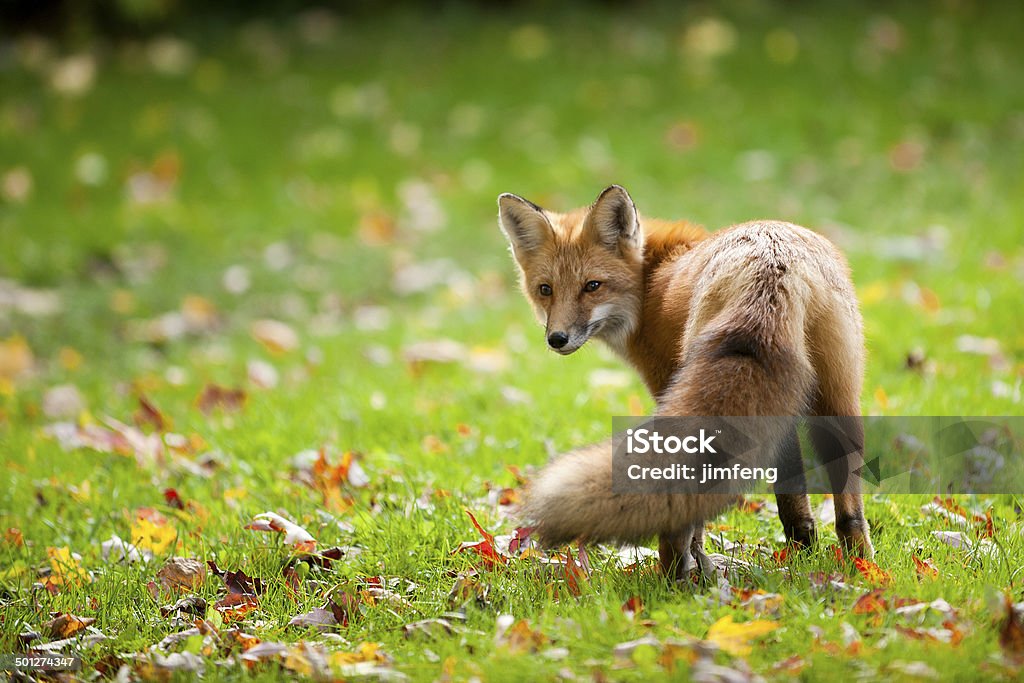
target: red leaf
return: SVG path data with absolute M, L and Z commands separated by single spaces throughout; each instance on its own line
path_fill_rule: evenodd
M 514 530 L 512 534 L 512 538 L 509 544 L 509 551 L 516 554 L 522 548 L 524 544 L 528 542 L 529 538 L 536 527 L 519 527 Z
M 621 607 L 622 612 L 630 619 L 643 610 L 643 602 L 640 596 L 633 595 Z
M 856 557 L 852 559 L 858 570 L 865 578 L 869 583 L 875 585 L 886 585 L 891 583 L 892 579 L 891 575 L 873 562 L 862 558 Z
M 883 589 L 875 589 L 859 597 L 852 610 L 854 614 L 874 614 L 883 613 L 888 610 L 888 604 L 885 598 Z
M 465 511 L 470 518 L 478 533 L 483 537 L 483 541 L 469 542 L 463 542 L 459 547 L 452 551 L 452 555 L 458 553 L 468 550 L 475 552 L 483 559 L 485 567 L 492 570 L 498 565 L 503 565 L 507 563 L 507 558 L 498 551 L 495 545 L 495 540 L 493 535 L 484 530 L 470 511 L 467 508 Z
M 922 560 L 915 555 L 911 555 L 915 565 L 916 574 L 919 580 L 925 578 L 937 578 L 939 575 L 938 569 L 932 564 L 930 560 Z
M 168 488 L 163 491 L 164 498 L 168 505 L 179 510 L 183 510 L 185 506 L 178 492 L 173 488 Z

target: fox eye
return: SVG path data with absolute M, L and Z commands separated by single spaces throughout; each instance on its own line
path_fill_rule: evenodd
M 586 283 L 584 287 L 584 291 L 590 293 L 588 292 L 593 292 L 597 290 L 600 286 L 601 282 L 595 280 L 591 280 Z
M 545 283 L 540 285 L 538 289 L 541 296 L 551 296 L 552 292 L 552 289 L 550 285 Z

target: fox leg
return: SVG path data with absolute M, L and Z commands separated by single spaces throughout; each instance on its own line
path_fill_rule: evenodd
M 691 551 L 695 541 L 696 527 L 688 527 L 682 531 L 659 535 L 659 562 L 664 574 L 678 582 L 687 580 L 691 571 L 697 566 Z
M 874 555 L 868 525 L 864 515 L 860 471 L 864 464 L 864 433 L 861 418 L 856 416 L 825 417 L 812 418 L 810 433 L 817 455 L 824 465 L 833 491 L 836 516 L 836 532 L 844 549 L 861 557 L 870 558 Z
M 788 542 L 800 547 L 808 547 L 813 544 L 816 536 L 815 525 L 806 491 L 807 487 L 798 434 L 795 425 L 785 437 L 780 445 L 779 456 L 779 474 L 774 486 L 778 508 L 778 513 Z

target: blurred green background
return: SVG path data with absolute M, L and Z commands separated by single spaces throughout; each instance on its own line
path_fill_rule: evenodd
M 286 552 L 242 527 L 254 514 L 281 509 L 327 544 L 357 545 L 362 551 L 337 570 L 348 576 L 412 576 L 417 614 L 436 617 L 447 609 L 453 574 L 471 563 L 450 550 L 476 536 L 462 508 L 474 509 L 487 530 L 509 531 L 498 493 L 519 483 L 506 468 L 539 465 L 552 453 L 607 436 L 611 417 L 651 409 L 639 380 L 596 343 L 566 359 L 551 354 L 516 285 L 516 272 L 496 223 L 496 196 L 509 190 L 555 210 L 587 204 L 610 182 L 627 186 L 642 213 L 718 227 L 767 216 L 807 225 L 831 237 L 848 255 L 864 312 L 870 359 L 861 407 L 867 415 L 1019 415 L 1024 368 L 1024 52 L 1022 3 L 815 3 L 793 2 L 373 5 L 235 4 L 215 11 L 194 2 L 5 4 L 0 60 L 0 513 L 26 540 L 0 544 L 5 573 L 3 650 L 51 609 L 96 616 L 110 652 L 136 651 L 157 642 L 173 628 L 157 617 L 144 588 L 156 566 L 105 565 L 98 544 L 114 533 L 130 539 L 132 510 L 154 506 L 174 516 L 161 491 L 171 486 L 197 507 L 173 519 L 182 533 L 174 550 L 267 576 L 279 603 L 261 613 L 257 635 L 276 639 L 296 610 L 279 575 Z M 994 621 L 981 609 L 984 586 L 1013 586 L 1020 549 L 1009 542 L 999 564 L 969 563 L 929 533 L 947 523 L 910 500 L 871 499 L 866 507 L 880 557 L 904 593 L 969 606 L 978 629 L 960 650 L 912 650 L 946 672 L 968 677 L 998 649 Z M 529 568 L 501 578 L 491 596 L 499 608 L 534 617 L 573 647 L 572 667 L 609 666 L 616 642 L 641 636 L 633 622 L 604 626 L 628 595 L 642 593 L 669 635 L 705 633 L 711 617 L 650 576 L 601 570 L 594 593 L 577 602 L 534 601 L 544 588 Z M 807 581 L 786 595 L 788 631 L 750 660 L 762 672 L 806 646 L 808 623 L 847 638 Z M 371 483 L 342 505 L 304 484 L 296 460 L 318 449 L 359 452 Z M 160 464 L 67 442 L 77 427 L 113 424 L 110 417 L 183 452 Z M 80 552 L 102 602 L 89 607 L 77 593 L 28 598 L 49 546 Z M 353 640 L 382 640 L 404 669 L 434 679 L 440 667 L 401 634 L 408 615 L 378 610 L 345 633 Z M 716 521 L 718 531 L 770 553 L 782 539 L 773 512 L 757 504 Z M 563 663 L 532 657 L 481 665 L 498 681 L 514 672 L 554 676 Z M 919 584 L 906 547 L 924 548 L 943 572 L 943 582 Z M 470 612 L 477 654 L 493 649 L 494 614 Z M 995 515 L 1002 542 L 1019 538 L 1019 508 L 1004 500 Z M 752 587 L 790 591 L 790 578 L 757 569 L 747 578 Z M 247 397 L 209 410 L 203 397 L 213 383 Z M 831 561 L 828 524 L 807 572 Z M 875 652 L 871 666 L 906 654 L 906 641 Z M 454 637 L 434 646 L 442 656 L 467 656 Z M 813 673 L 844 665 L 822 650 Z M 307 610 L 324 597 L 311 588 L 303 598 Z
M 157 313 L 196 293 L 234 311 L 244 302 L 224 291 L 224 269 L 257 260 L 267 247 L 281 257 L 269 273 L 250 274 L 254 292 L 290 290 L 312 316 L 330 292 L 335 320 L 344 327 L 359 302 L 420 306 L 457 280 L 469 291 L 513 282 L 513 269 L 495 225 L 495 195 L 511 190 L 557 210 L 587 203 L 609 182 L 624 183 L 647 215 L 688 218 L 713 228 L 765 216 L 819 228 L 848 251 L 866 310 L 874 357 L 897 375 L 905 356 L 916 350 L 971 371 L 953 377 L 972 386 L 961 398 L 989 396 L 993 378 L 1002 412 L 1020 401 L 1020 312 L 1024 118 L 1024 73 L 1018 31 L 1024 12 L 1017 4 L 932 3 L 812 5 L 751 2 L 619 5 L 445 5 L 430 9 L 404 5 L 248 13 L 144 3 L 64 5 L 41 34 L 39 16 L 24 14 L 0 51 L 0 243 L 0 273 L 22 285 L 60 290 L 63 315 L 17 321 L 17 306 L 0 308 L 0 334 L 26 329 L 47 352 L 64 333 L 97 350 L 118 342 L 109 306 L 90 307 L 91 296 L 125 286 L 142 312 Z M 486 306 L 502 305 L 516 321 L 528 320 L 524 304 L 484 296 Z M 502 331 L 475 329 L 467 342 L 491 343 Z M 961 412 L 973 405 L 941 400 L 936 407 Z M 409 287 L 395 282 L 416 263 Z

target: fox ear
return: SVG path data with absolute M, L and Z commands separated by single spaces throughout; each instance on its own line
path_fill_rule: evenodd
M 539 247 L 554 235 L 551 225 L 541 208 L 529 201 L 511 193 L 504 193 L 498 197 L 499 213 L 499 225 L 511 244 L 517 258 Z
M 587 220 L 588 227 L 596 240 L 610 249 L 618 251 L 621 247 L 624 251 L 641 252 L 643 247 L 643 236 L 634 202 L 626 190 L 619 185 L 612 185 L 602 191 L 591 207 Z

